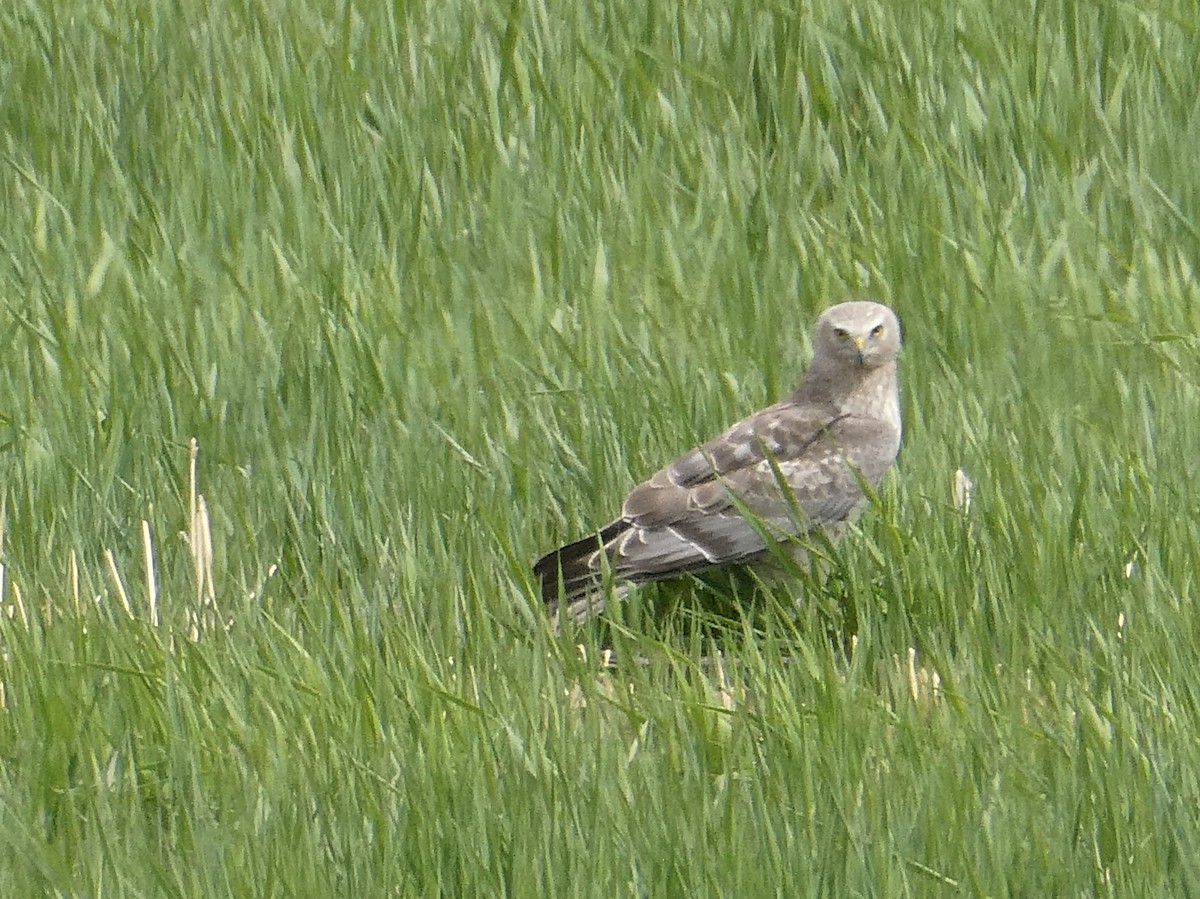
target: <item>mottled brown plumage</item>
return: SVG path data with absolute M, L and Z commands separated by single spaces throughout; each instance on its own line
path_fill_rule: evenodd
M 830 307 L 818 320 L 814 336 L 814 359 L 800 384 L 788 398 L 746 418 L 711 441 L 687 453 L 630 491 L 619 518 L 595 534 L 545 555 L 533 567 L 557 627 L 564 615 L 579 623 L 604 610 L 606 571 L 622 596 L 628 586 L 718 567 L 754 562 L 772 554 L 765 539 L 787 543 L 819 527 L 835 537 L 865 506 L 864 482 L 875 488 L 897 455 L 902 435 L 895 359 L 900 347 L 900 324 L 890 308 L 872 301 L 853 301 Z

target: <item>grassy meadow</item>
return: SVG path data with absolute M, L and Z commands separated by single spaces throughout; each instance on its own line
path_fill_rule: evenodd
M 515 0 L 500 4 L 253 0 L 13 0 L 0 15 L 0 896 L 1159 896 L 1200 895 L 1200 490 L 1200 188 L 1197 0 L 1137 4 L 1083 0 L 754 3 Z M 906 436 L 897 470 L 796 616 L 786 591 L 721 596 L 718 616 L 697 588 L 636 593 L 610 620 L 561 641 L 550 634 L 528 572 L 535 556 L 610 519 L 633 482 L 794 385 L 809 356 L 808 329 L 825 305 L 855 295 L 885 299 L 906 325 L 901 370 Z M 598 651 L 609 643 L 635 663 L 604 668 Z

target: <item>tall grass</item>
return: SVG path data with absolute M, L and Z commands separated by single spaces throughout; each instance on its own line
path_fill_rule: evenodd
M 511 2 L 503 5 L 21 0 L 0 9 L 0 644 L 0 893 L 7 895 L 1193 895 L 1200 887 L 1200 675 L 1196 646 L 1198 303 L 1200 97 L 1194 92 L 1197 4 L 842 2 L 788 5 Z M 618 651 L 650 662 L 604 669 L 597 630 L 577 650 L 548 636 L 527 571 L 536 554 L 608 520 L 631 485 L 689 446 L 790 388 L 806 363 L 808 328 L 824 305 L 853 294 L 886 299 L 904 320 L 905 449 L 877 507 L 837 550 L 828 586 L 792 617 L 775 606 L 713 624 L 692 590 L 663 618 L 636 594 L 608 632 Z M 957 469 L 973 481 L 969 509 L 953 501 Z M 699 617 L 719 636 L 717 658 L 691 625 Z

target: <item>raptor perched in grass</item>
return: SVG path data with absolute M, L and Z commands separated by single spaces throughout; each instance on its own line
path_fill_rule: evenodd
M 636 487 L 627 496 L 620 517 L 591 535 L 546 554 L 533 567 L 557 630 L 564 616 L 578 623 L 603 612 L 606 598 L 605 579 L 611 577 L 621 595 L 632 585 L 730 565 L 751 563 L 772 555 L 771 539 L 785 545 L 819 527 L 834 537 L 859 515 L 866 502 L 863 483 L 876 487 L 896 457 L 902 439 L 896 361 L 901 344 L 899 320 L 891 309 L 875 301 L 850 301 L 828 308 L 816 323 L 813 359 L 799 386 L 785 399 L 749 416 L 709 442 L 686 453 Z

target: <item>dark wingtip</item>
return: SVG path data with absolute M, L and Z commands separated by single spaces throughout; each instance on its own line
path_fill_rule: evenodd
M 592 581 L 600 576 L 600 570 L 588 567 L 587 560 L 606 544 L 628 529 L 629 523 L 623 520 L 618 520 L 608 525 L 600 531 L 557 549 L 539 558 L 533 565 L 533 573 L 538 578 L 543 600 L 548 604 L 556 604 L 562 594 L 571 595 L 580 584 Z M 560 593 L 560 575 L 562 588 Z

